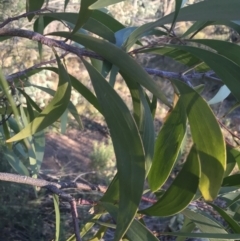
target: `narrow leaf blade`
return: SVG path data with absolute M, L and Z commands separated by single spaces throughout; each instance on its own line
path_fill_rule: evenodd
M 36 133 L 44 129 L 56 121 L 64 112 L 67 107 L 70 100 L 71 92 L 71 82 L 67 72 L 66 71 L 60 60 L 58 56 L 56 56 L 58 62 L 59 70 L 59 81 L 57 90 L 54 96 L 54 97 L 46 108 L 30 123 L 22 130 L 16 135 L 9 139 L 7 142 L 11 142 L 23 139 Z
M 198 188 L 200 176 L 200 164 L 197 152 L 195 147 L 193 146 L 182 169 L 171 185 L 159 200 L 153 205 L 146 209 L 140 211 L 140 212 L 151 216 L 170 216 L 175 214 L 183 210 L 193 199 L 195 195 Z
M 114 240 L 120 240 L 129 227 L 137 211 L 138 205 L 140 201 L 143 190 L 143 186 L 145 177 L 145 161 L 144 152 L 140 136 L 135 122 L 128 109 L 122 100 L 97 70 L 88 63 L 89 62 L 83 61 L 88 71 L 98 99 L 102 109 L 105 119 L 110 130 L 117 161 L 117 165 L 119 181 L 119 190 L 120 195 L 119 200 L 119 210 L 117 222 L 117 226 Z
M 187 118 L 184 106 L 181 102 L 181 96 L 177 104 L 173 110 L 169 115 L 163 126 L 160 131 L 156 141 L 153 161 L 152 166 L 150 170 L 148 178 L 150 187 L 152 191 L 156 191 L 164 184 L 168 177 L 177 159 L 186 130 Z
M 199 94 L 185 84 L 179 81 L 172 81 L 177 87 L 180 92 L 187 114 L 190 126 L 192 137 L 198 151 L 201 163 L 201 171 L 200 190 L 204 198 L 209 201 L 214 199 L 217 195 L 221 186 L 221 185 L 226 167 L 226 153 L 225 142 L 221 130 L 215 117 L 211 110 L 207 104 Z

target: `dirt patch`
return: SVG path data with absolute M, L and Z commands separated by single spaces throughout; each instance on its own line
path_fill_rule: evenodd
M 87 171 L 92 171 L 90 155 L 93 150 L 93 141 L 106 142 L 109 137 L 107 127 L 104 125 L 86 118 L 83 119 L 84 130 L 78 130 L 74 128 L 69 128 L 64 135 L 56 133 L 50 133 L 46 135 L 46 145 L 45 149 L 44 160 L 42 164 L 42 173 L 48 173 L 52 175 L 63 176 L 75 176 Z

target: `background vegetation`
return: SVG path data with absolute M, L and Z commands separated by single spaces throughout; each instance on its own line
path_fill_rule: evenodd
M 199 238 L 213 240 L 240 240 L 239 207 L 239 114 L 238 109 L 240 96 L 239 85 L 240 74 L 239 19 L 239 0 L 186 1 L 182 0 L 150 1 L 89 0 L 75 1 L 61 1 L 27 0 L 23 1 L 1 1 L 0 33 L 1 63 L 0 88 L 0 113 L 2 118 L 0 124 L 1 151 L 0 176 L 1 183 L 0 214 L 0 240 L 153 240 Z M 52 162 L 48 160 L 49 147 L 54 157 Z

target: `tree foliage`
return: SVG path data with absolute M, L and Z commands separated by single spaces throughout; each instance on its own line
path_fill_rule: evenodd
M 107 12 L 106 7 L 115 4 L 120 0 L 81 0 L 79 12 L 69 12 L 65 11 L 70 1 L 64 0 L 64 10 L 52 11 L 50 1 L 26 0 L 26 13 L 1 21 L 0 36 L 2 41 L 9 41 L 10 38 L 27 39 L 38 43 L 39 61 L 37 65 L 8 75 L 1 73 L 0 77 L 1 97 L 1 110 L 2 119 L 0 129 L 3 146 L 3 158 L 9 163 L 16 173 L 27 177 L 9 176 L 0 172 L 0 180 L 25 183 L 48 188 L 54 193 L 54 202 L 56 217 L 56 231 L 55 240 L 60 240 L 60 217 L 58 196 L 74 205 L 73 199 L 62 191 L 63 185 L 50 183 L 37 179 L 43 159 L 45 141 L 44 130 L 60 119 L 66 125 L 66 111 L 70 112 L 80 126 L 82 125 L 76 106 L 71 100 L 71 91 L 76 91 L 82 96 L 102 114 L 109 129 L 116 158 L 117 173 L 103 195 L 96 203 L 92 219 L 84 220 L 85 225 L 79 229 L 76 214 L 73 218 L 76 232 L 67 240 L 81 240 L 92 227 L 94 223 L 98 223 L 98 233 L 90 240 L 99 240 L 109 228 L 113 228 L 114 240 L 159 240 L 146 226 L 142 218 L 148 216 L 166 217 L 181 214 L 185 217 L 181 230 L 170 234 L 180 237 L 198 237 L 223 240 L 240 239 L 239 227 L 239 195 L 238 191 L 239 181 L 239 174 L 231 174 L 234 167 L 240 164 L 237 145 L 230 144 L 223 134 L 223 119 L 217 119 L 211 105 L 223 101 L 231 93 L 238 104 L 240 100 L 240 46 L 228 40 L 206 39 L 197 39 L 195 36 L 209 26 L 222 25 L 239 35 L 239 20 L 240 1 L 236 0 L 220 0 L 202 1 L 190 4 L 182 0 L 175 0 L 175 10 L 153 22 L 148 22 L 139 26 L 126 26 Z M 50 88 L 41 89 L 54 96 L 47 106 L 42 107 L 24 90 L 27 84 L 21 81 L 46 70 L 57 73 L 59 78 L 56 92 Z M 170 72 L 160 69 L 150 69 L 138 64 L 137 54 L 153 54 L 167 57 L 184 65 L 187 70 L 182 73 Z M 68 52 L 79 58 L 86 68 L 94 91 L 92 91 L 81 82 L 81 76 L 77 79 L 68 72 L 63 60 Z M 209 82 L 218 82 L 222 87 L 209 103 L 201 94 L 202 86 L 195 85 L 195 80 L 203 76 L 208 78 Z M 121 75 L 129 90 L 132 98 L 130 109 L 115 89 L 116 75 Z M 163 125 L 156 135 L 154 127 L 155 111 L 162 106 L 168 108 Z M 153 80 L 152 74 L 170 80 L 174 94 L 170 96 Z M 224 226 L 209 215 L 206 211 L 192 208 L 193 204 L 207 206 L 228 224 Z M 175 165 L 185 157 L 181 170 L 170 185 L 165 185 Z M 9 24 L 26 17 L 32 26 L 28 29 L 13 27 Z M 49 31 L 49 27 L 55 20 L 65 25 L 65 31 Z M 140 205 L 146 197 L 145 192 L 151 192 L 154 202 L 146 208 Z M 191 22 L 186 32 L 176 31 L 179 22 Z M 186 144 L 186 135 L 192 142 L 187 154 L 183 155 Z M 53 59 L 43 60 L 46 49 L 53 52 Z M 15 95 L 24 95 L 25 104 L 18 103 Z M 218 206 L 212 202 L 216 199 L 222 201 L 225 206 Z M 107 213 L 112 217 L 106 221 L 100 219 Z M 153 39 L 153 43 L 146 43 L 146 39 Z M 16 154 L 24 153 L 25 159 Z M 50 67 L 45 64 L 55 65 Z

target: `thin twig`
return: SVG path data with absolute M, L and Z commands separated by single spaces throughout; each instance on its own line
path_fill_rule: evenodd
M 50 38 L 44 36 L 38 33 L 32 31 L 20 29 L 15 29 L 3 28 L 1 29 L 0 30 L 0 36 L 16 36 L 31 39 L 31 40 L 39 42 L 47 46 L 52 47 L 56 47 L 68 52 L 72 53 L 76 55 L 81 58 L 84 56 L 93 58 L 101 60 L 103 60 L 103 57 L 91 51 L 72 46 L 62 41 L 60 41 Z M 208 78 L 214 81 L 221 82 L 221 79 L 215 77 L 213 72 L 211 71 L 210 71 L 206 73 L 192 73 L 185 75 L 181 75 L 180 73 L 164 71 L 155 69 L 145 68 L 145 69 L 150 75 L 154 75 L 170 79 L 180 79 L 185 82 L 188 83 L 190 79 L 195 79 Z M 11 79 L 14 74 L 7 77 L 7 78 L 11 83 Z M 22 73 L 24 76 L 26 72 L 23 71 Z M 16 76 L 18 74 L 16 73 L 15 73 Z
M 231 134 L 231 135 L 239 140 L 240 140 L 240 137 L 232 132 L 232 131 L 219 120 L 217 120 L 219 124 Z
M 56 194 L 61 198 L 66 201 L 70 204 L 73 222 L 76 239 L 77 241 L 81 241 L 80 233 L 79 229 L 78 216 L 76 205 L 76 200 L 69 194 L 68 194 L 61 190 L 61 189 L 66 188 L 73 187 L 77 188 L 81 190 L 89 191 L 94 190 L 101 192 L 105 192 L 106 191 L 106 187 L 92 185 L 88 185 L 86 184 L 69 182 L 69 183 L 65 182 L 55 183 L 56 182 L 51 182 L 41 179 L 37 179 L 26 176 L 19 175 L 15 174 L 5 173 L 0 172 L 0 180 L 5 181 L 19 183 L 45 188 Z
M 5 181 L 19 183 L 35 186 L 47 188 L 45 187 L 50 186 L 54 186 L 59 189 L 72 188 L 76 188 L 83 191 L 94 191 L 103 192 L 103 194 L 106 190 L 106 188 L 105 186 L 97 185 L 90 185 L 81 183 L 71 182 L 56 182 L 58 183 L 53 182 L 45 181 L 47 180 L 33 178 L 26 176 L 19 175 L 15 174 L 7 173 L 0 172 L 0 180 Z
M 45 8 L 37 10 L 30 12 L 29 12 L 13 17 L 11 17 L 7 19 L 2 23 L 0 24 L 0 28 L 2 28 L 8 24 L 8 23 L 21 19 L 19 18 L 24 18 L 30 15 L 36 15 L 42 12 L 49 11 L 50 11 L 49 9 Z
M 56 59 L 55 58 L 47 61 L 44 61 L 40 63 L 34 65 L 29 68 L 22 71 L 17 72 L 10 75 L 6 76 L 6 80 L 10 83 L 15 79 L 18 79 L 24 77 L 22 76 L 26 76 L 29 71 L 34 70 L 38 68 L 43 66 L 44 65 L 56 63 Z M 60 59 L 64 58 L 67 54 L 70 54 L 67 52 L 59 56 Z
M 50 38 L 36 32 L 28 30 L 11 28 L 4 28 L 0 29 L 0 36 L 13 36 L 25 38 L 41 43 L 51 48 L 54 47 L 58 48 L 76 55 L 79 57 L 85 56 L 88 57 L 92 57 L 98 59 L 103 60 L 103 58 L 97 54 L 93 52 L 88 50 L 75 47 L 65 43 L 64 41 L 61 41 Z
M 76 207 L 76 200 L 69 194 L 64 193 L 63 191 L 58 189 L 55 185 L 48 185 L 44 187 L 46 188 L 51 191 L 51 192 L 56 194 L 64 200 L 70 203 L 72 217 L 73 223 L 75 236 L 77 241 L 81 241 L 82 240 L 80 236 L 79 225 L 78 219 L 78 215 Z

